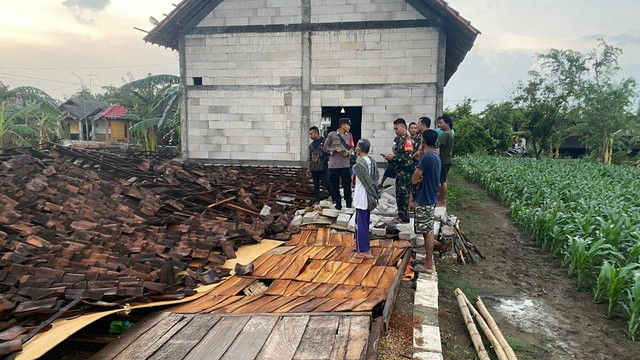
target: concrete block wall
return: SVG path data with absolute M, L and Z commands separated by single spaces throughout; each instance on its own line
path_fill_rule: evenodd
M 417 11 L 404 0 L 311 0 L 311 23 L 357 22 L 355 21 L 376 21 L 409 20 L 424 19 L 424 16 Z
M 185 41 L 187 76 L 187 85 L 193 85 L 193 77 L 202 77 L 203 85 L 283 85 L 300 84 L 302 63 L 302 43 L 300 34 L 293 32 L 281 33 L 248 33 L 201 35 L 188 35 Z
M 209 26 L 238 26 L 255 25 L 288 24 L 301 23 L 301 0 L 225 0 L 219 5 L 199 23 L 198 27 Z
M 380 29 L 352 30 L 317 32 L 312 33 L 312 84 L 353 84 L 418 83 L 437 82 L 438 29 L 434 28 L 405 28 L 401 29 Z
M 193 159 L 252 160 L 300 161 L 300 135 L 301 99 L 299 91 L 290 91 L 292 99 L 291 106 L 285 106 L 285 97 L 288 91 L 278 90 L 190 90 L 188 94 L 187 119 L 189 157 Z
M 417 122 L 419 117 L 427 116 L 434 120 L 436 115 L 436 84 L 408 86 L 402 89 L 383 88 L 377 89 L 349 90 L 315 90 L 311 92 L 311 124 L 319 126 L 321 119 L 321 107 L 346 106 L 362 106 L 362 125 L 361 136 L 370 140 L 372 147 L 371 154 L 376 161 L 380 162 L 384 161 L 380 155 L 390 153 L 395 135 L 393 129 L 393 121 L 398 118 L 403 118 L 408 122 Z

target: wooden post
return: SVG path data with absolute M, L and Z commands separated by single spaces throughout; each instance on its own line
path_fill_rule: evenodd
M 470 302 L 464 293 L 460 291 L 467 305 L 473 316 L 478 322 L 485 335 L 491 344 L 494 349 L 499 360 L 509 360 L 503 348 L 489 327 L 481 315 Z
M 105 119 L 106 123 L 105 124 L 105 143 L 107 147 L 110 145 L 110 130 L 111 126 L 110 119 Z

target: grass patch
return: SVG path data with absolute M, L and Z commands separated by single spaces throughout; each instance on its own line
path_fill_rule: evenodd
M 453 294 L 456 288 L 460 288 L 470 300 L 471 299 L 475 298 L 478 294 L 477 290 L 468 284 L 467 280 L 463 280 L 459 270 L 459 266 L 455 263 L 447 261 L 439 261 L 437 264 L 438 282 L 442 290 L 446 292 L 448 296 L 456 297 Z
M 488 196 L 484 193 L 475 191 L 468 186 L 463 180 L 464 178 L 461 172 L 454 167 L 451 170 L 448 176 L 447 187 L 448 185 L 447 194 L 447 208 L 453 211 L 460 211 L 462 207 L 462 204 L 472 202 L 483 202 L 488 200 Z

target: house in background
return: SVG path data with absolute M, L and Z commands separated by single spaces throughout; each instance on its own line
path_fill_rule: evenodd
M 143 39 L 149 42 L 179 51 L 181 78 L 184 91 L 181 119 L 182 153 L 184 159 L 197 159 L 218 163 L 298 165 L 307 160 L 308 128 L 313 125 L 324 126 L 328 130 L 335 128 L 340 117 L 351 117 L 355 140 L 364 137 L 370 139 L 374 154 L 390 152 L 394 136 L 392 121 L 400 117 L 413 122 L 423 115 L 435 119 L 443 111 L 444 87 L 472 47 L 479 32 L 443 0 L 184 0 Z M 379 155 L 374 155 L 376 161 L 383 161 Z
M 109 107 L 109 102 L 79 99 L 69 99 L 58 107 L 63 112 L 62 117 L 62 121 L 68 122 L 70 139 L 73 140 L 82 140 L 89 141 L 92 137 L 92 131 L 95 127 L 95 121 L 99 114 Z
M 76 99 L 70 99 L 58 107 L 63 111 L 62 120 L 68 122 L 69 128 L 69 139 L 110 143 L 111 141 L 124 142 L 129 140 L 129 120 L 123 118 L 128 112 L 125 107 L 117 104 L 111 105 L 107 102 L 99 101 Z

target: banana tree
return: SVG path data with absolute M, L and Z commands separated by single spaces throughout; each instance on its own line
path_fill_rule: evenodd
M 2 105 L 0 109 L 0 146 L 9 146 L 35 144 L 37 143 L 41 144 L 44 140 L 51 140 L 55 135 L 57 127 L 55 120 L 59 117 L 60 112 L 57 108 L 57 102 L 45 92 L 39 89 L 32 87 L 20 87 L 10 90 L 5 87 L 0 94 L 0 101 Z
M 132 81 L 116 89 L 111 89 L 110 97 L 112 102 L 118 102 L 129 109 L 130 113 L 124 117 L 135 122 L 130 128 L 131 132 L 139 134 L 146 151 L 156 151 L 158 137 L 164 133 L 175 131 L 174 127 L 179 127 L 179 106 L 182 89 L 179 84 L 179 77 L 171 75 L 150 75 L 143 79 Z

